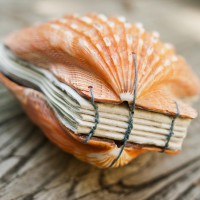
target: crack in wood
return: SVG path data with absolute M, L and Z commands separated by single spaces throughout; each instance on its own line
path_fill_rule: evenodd
M 31 133 L 35 130 L 36 130 L 36 128 L 33 124 L 29 124 L 32 126 L 30 127 L 28 127 L 27 131 L 24 136 L 25 137 L 21 137 L 22 139 L 16 147 L 12 148 L 12 149 L 7 156 L 4 157 L 3 160 L 12 156 L 15 151 L 25 142 L 31 137 Z M 20 128 L 13 137 L 0 147 L 0 150 L 4 149 L 6 147 L 10 144 L 12 144 L 12 142 L 16 139 L 20 137 L 20 132 L 24 129 L 22 128 L 27 127 L 27 124 L 22 124 L 24 125 L 20 127 Z
M 0 180 L 5 183 L 8 184 L 9 180 L 9 176 L 10 177 L 18 171 L 22 166 L 26 164 L 31 157 L 37 153 L 42 146 L 46 143 L 46 139 L 43 139 L 35 148 L 31 150 L 29 154 L 21 159 L 17 165 L 13 166 L 13 168 L 8 171 Z M 3 188 L 1 187 L 0 187 L 1 190 Z

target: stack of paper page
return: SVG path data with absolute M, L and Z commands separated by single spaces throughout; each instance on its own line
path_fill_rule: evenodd
M 0 48 L 0 71 L 6 75 L 9 78 L 23 86 L 32 88 L 44 94 L 50 106 L 51 106 L 60 122 L 66 127 L 76 134 L 83 134 L 87 135 L 95 125 L 95 110 L 90 100 L 85 98 L 79 94 L 69 86 L 57 80 L 53 74 L 46 70 L 30 64 L 15 57 L 8 49 L 1 45 Z M 129 138 L 129 142 L 146 145 L 152 145 L 160 147 L 164 147 L 166 143 L 167 137 L 169 134 L 172 121 L 172 117 L 162 114 L 143 110 L 136 108 L 133 120 L 134 122 L 134 127 Z M 124 139 L 124 135 L 128 127 L 129 115 L 129 108 L 126 103 L 120 104 L 97 103 L 99 115 L 99 122 L 94 133 L 94 137 L 105 138 L 120 141 Z M 171 138 L 169 144 L 169 149 L 179 150 L 186 135 L 188 127 L 190 123 L 191 119 L 184 119 L 179 117 L 175 122 L 174 130 L 174 134 Z

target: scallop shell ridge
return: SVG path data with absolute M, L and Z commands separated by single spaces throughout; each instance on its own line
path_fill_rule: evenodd
M 200 92 L 200 87 L 194 87 L 194 85 L 199 85 L 199 81 L 187 65 L 183 58 L 175 54 L 175 51 L 172 45 L 162 43 L 159 38 L 159 34 L 155 32 L 151 33 L 145 32 L 141 24 L 131 24 L 126 22 L 124 18 L 107 17 L 103 15 L 89 14 L 82 16 L 73 15 L 14 33 L 7 38 L 6 43 L 18 56 L 29 61 L 49 69 L 60 79 L 73 87 L 88 97 L 90 97 L 88 86 L 93 85 L 95 98 L 98 101 L 120 102 L 125 101 L 131 102 L 133 98 L 134 78 L 134 62 L 132 53 L 136 53 L 138 73 L 138 83 L 137 104 L 148 109 L 156 110 L 160 112 L 173 113 L 177 112 L 173 104 L 175 100 L 189 96 L 195 96 Z M 196 117 L 196 114 L 194 110 L 182 103 L 181 104 L 182 116 Z M 156 99 L 153 104 L 149 105 L 147 100 L 152 97 L 152 93 Z M 24 44 L 19 48 L 19 44 Z

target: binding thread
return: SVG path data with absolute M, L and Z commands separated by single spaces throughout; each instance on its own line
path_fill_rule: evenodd
M 137 65 L 137 61 L 136 54 L 134 53 L 132 53 L 134 61 L 134 92 L 132 104 L 130 109 L 129 110 L 129 116 L 128 127 L 125 133 L 124 139 L 123 140 L 123 144 L 118 155 L 115 160 L 111 163 L 110 167 L 111 167 L 118 161 L 122 154 L 127 143 L 129 139 L 129 137 L 134 126 L 134 121 L 133 119 L 135 111 L 136 103 L 137 92 L 138 86 L 138 76 Z
M 99 116 L 98 107 L 94 100 L 93 87 L 91 86 L 87 87 L 89 88 L 91 97 L 91 102 L 94 108 L 95 112 L 95 124 L 91 130 L 89 134 L 84 142 L 84 144 L 87 144 L 88 142 L 91 138 L 93 136 L 98 124 L 99 124 Z
M 178 103 L 175 101 L 177 111 L 176 115 L 173 116 L 175 117 L 173 117 L 169 131 L 169 133 L 167 137 L 167 140 L 162 152 L 164 153 L 169 146 L 169 141 L 170 143 L 171 138 L 174 134 L 174 128 L 176 119 L 180 116 L 180 111 Z

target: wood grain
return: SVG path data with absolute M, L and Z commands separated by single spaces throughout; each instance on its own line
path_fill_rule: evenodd
M 30 121 L 25 115 L 19 105 L 11 94 L 0 84 L 0 199 L 5 200 L 10 200 L 14 199 L 19 200 L 63 200 L 67 199 L 72 200 L 78 200 L 99 199 L 108 200 L 112 199 L 141 200 L 200 200 L 200 141 L 199 137 L 200 127 L 200 122 L 199 118 L 193 122 L 190 128 L 188 136 L 184 144 L 182 153 L 176 156 L 172 156 L 156 153 L 147 153 L 134 160 L 130 165 L 123 167 L 125 168 L 101 170 L 86 164 L 63 152 L 47 140 L 39 129 L 34 125 Z M 40 0 L 33 1 L 19 0 L 7 0 L 9 1 L 0 0 L 0 16 L 2 20 L 0 22 L 0 38 L 12 30 L 26 26 L 35 22 L 72 12 L 82 12 L 95 11 L 102 12 L 106 14 L 125 15 L 129 21 L 142 21 L 148 30 L 158 30 L 161 34 L 163 40 L 174 43 L 178 50 L 178 52 L 184 56 L 192 66 L 196 73 L 200 75 L 200 62 L 199 58 L 200 44 L 200 7 L 199 2 L 175 0 L 147 0 L 125 0 L 104 0 L 100 1 L 86 0 L 82 1 L 48 0 L 44 1 Z M 200 112 L 200 101 L 194 107 Z

